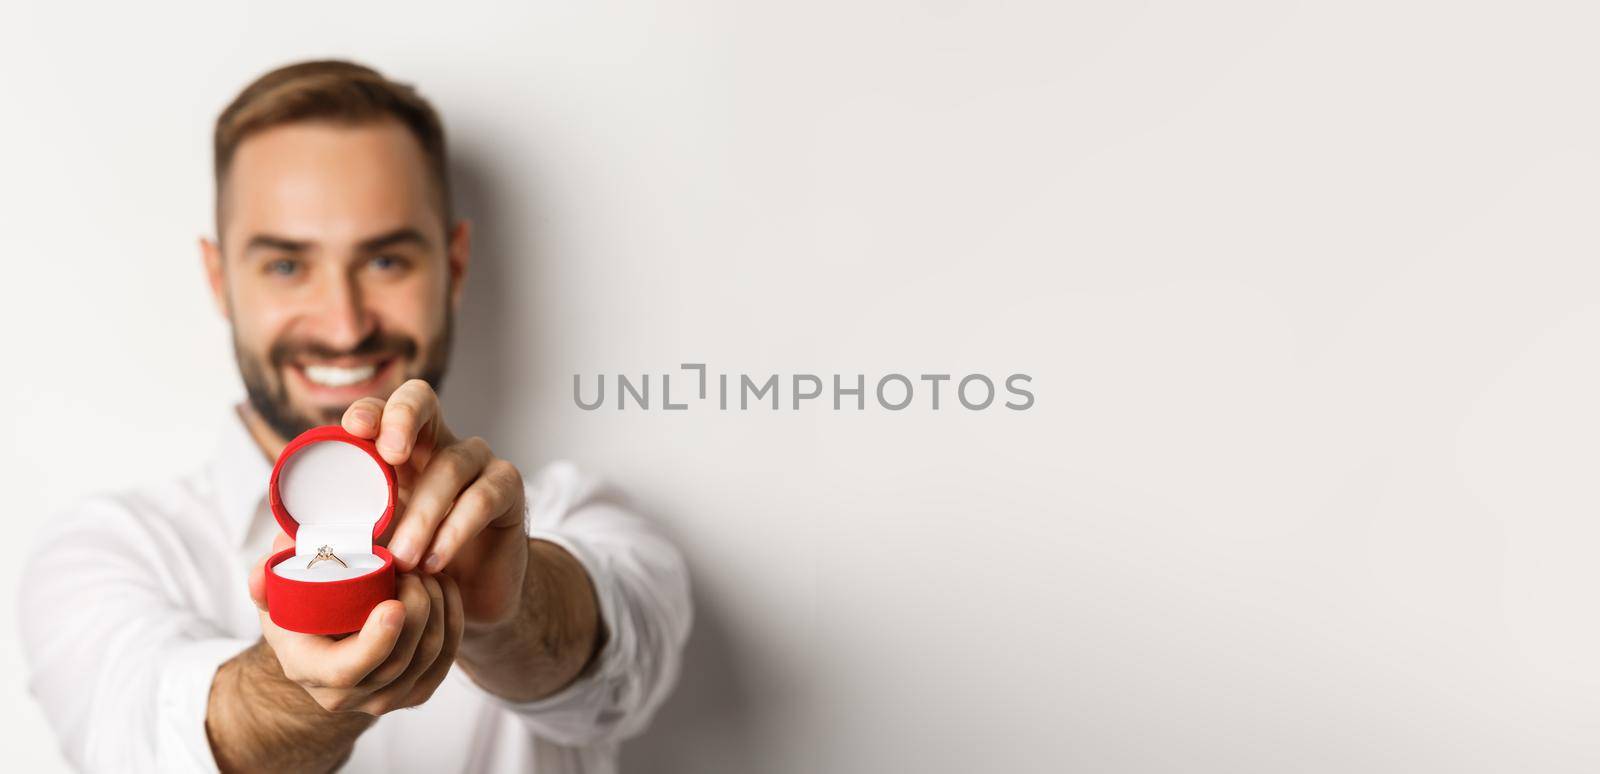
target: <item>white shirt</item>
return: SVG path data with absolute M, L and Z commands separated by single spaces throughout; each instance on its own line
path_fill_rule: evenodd
M 217 667 L 260 637 L 258 612 L 247 594 L 247 572 L 268 550 L 278 527 L 264 504 L 271 465 L 235 414 L 229 421 L 214 457 L 204 469 L 164 485 L 90 499 L 58 518 L 41 540 L 23 574 L 20 620 L 31 686 L 71 763 L 87 771 L 216 771 L 204 725 L 210 687 Z M 420 707 L 385 714 L 361 736 L 343 770 L 380 772 L 521 771 L 555 774 L 614 772 L 619 741 L 642 730 L 675 682 L 691 619 L 687 573 L 680 554 L 653 527 L 621 505 L 615 492 L 566 463 L 553 463 L 527 479 L 528 535 L 560 544 L 583 564 L 594 584 L 609 638 L 592 673 L 553 696 L 531 703 L 509 703 L 480 689 L 461 669 L 453 669 L 432 697 Z

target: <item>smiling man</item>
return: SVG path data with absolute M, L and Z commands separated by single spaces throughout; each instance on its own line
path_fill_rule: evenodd
M 432 107 L 410 88 L 350 62 L 308 62 L 275 70 L 248 86 L 218 118 L 215 133 L 217 239 L 202 241 L 203 262 L 216 305 L 229 323 L 248 401 L 232 411 L 214 457 L 204 469 L 166 484 L 90 500 L 55 521 L 24 572 L 21 622 L 34 691 L 72 764 L 92 771 L 483 771 L 585 772 L 614 770 L 619 740 L 640 731 L 674 684 L 691 617 L 686 573 L 679 552 L 608 490 L 566 463 L 553 463 L 527 479 L 483 438 L 457 438 L 437 401 L 470 256 L 470 227 L 451 213 L 443 128 Z M 377 606 L 358 633 L 338 638 L 299 634 L 276 627 L 263 609 L 263 559 L 287 543 L 264 503 L 271 461 L 293 435 L 328 422 L 371 440 L 398 472 L 402 507 L 387 540 L 400 572 L 398 599 Z

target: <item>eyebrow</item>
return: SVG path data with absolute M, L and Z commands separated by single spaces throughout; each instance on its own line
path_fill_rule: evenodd
M 357 249 L 362 252 L 373 252 L 401 244 L 413 244 L 426 248 L 429 244 L 427 238 L 417 229 L 409 227 L 402 227 L 364 240 L 357 245 Z M 244 252 L 248 253 L 255 250 L 266 249 L 297 253 L 306 252 L 312 247 L 312 241 L 297 240 L 270 234 L 256 234 L 251 237 L 245 246 Z
M 413 244 L 425 248 L 429 246 L 427 238 L 417 229 L 409 227 L 404 227 L 364 240 L 358 245 L 358 249 L 364 252 L 372 252 L 402 244 Z
M 243 252 L 247 253 L 260 249 L 270 249 L 291 252 L 305 252 L 311 244 L 305 241 L 295 240 L 268 234 L 257 234 L 252 236 L 246 244 Z

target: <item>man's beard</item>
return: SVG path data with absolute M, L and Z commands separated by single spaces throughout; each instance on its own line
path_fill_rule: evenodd
M 281 439 L 288 440 L 318 425 L 339 424 L 346 407 L 324 410 L 318 415 L 308 415 L 297 410 L 291 405 L 284 373 L 290 365 L 306 355 L 313 359 L 331 359 L 350 356 L 392 358 L 402 363 L 412 362 L 419 350 L 416 340 L 408 336 L 375 332 L 349 351 L 338 351 L 313 342 L 284 340 L 275 343 L 264 358 L 245 353 L 236 335 L 233 342 L 236 359 L 249 401 L 254 410 Z M 443 329 L 427 347 L 426 358 L 415 373 L 407 374 L 406 379 L 419 378 L 429 383 L 436 392 L 441 390 L 453 337 L 453 315 L 447 314 Z

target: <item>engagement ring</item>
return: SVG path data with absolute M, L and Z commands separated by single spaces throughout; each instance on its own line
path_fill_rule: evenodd
M 330 546 L 324 545 L 319 547 L 316 554 L 307 565 L 307 570 L 320 561 L 330 560 L 337 562 L 343 567 L 348 568 L 348 565 L 341 559 L 334 554 Z

